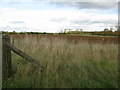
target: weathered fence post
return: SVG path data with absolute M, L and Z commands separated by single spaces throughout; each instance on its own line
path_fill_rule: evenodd
M 12 67 L 11 63 L 12 65 L 11 58 L 11 51 L 10 47 L 6 44 L 6 42 L 10 43 L 10 38 L 5 34 L 3 34 L 2 37 L 2 81 L 4 82 L 5 81 L 11 76 L 12 72 L 12 68 L 11 65 Z
M 2 34 L 0 32 L 0 89 L 2 89 Z

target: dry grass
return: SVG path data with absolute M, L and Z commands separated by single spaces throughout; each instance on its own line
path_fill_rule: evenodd
M 35 67 L 30 63 L 13 53 L 12 52 L 13 58 L 13 68 L 15 72 L 10 81 L 9 81 L 2 87 L 7 88 L 5 87 L 12 88 L 62 88 L 86 88 L 84 87 L 91 88 L 118 88 L 118 69 L 117 71 L 118 65 L 118 45 L 116 44 L 111 43 L 107 44 L 93 43 L 88 43 L 87 41 L 83 40 L 79 41 L 78 43 L 68 42 L 67 39 L 60 38 L 56 37 L 53 38 L 45 36 L 44 37 L 39 35 L 35 37 L 31 35 L 25 35 L 24 38 L 21 34 L 21 38 L 14 38 L 14 45 L 24 51 L 28 54 L 42 62 L 45 68 L 44 72 L 41 72 Z

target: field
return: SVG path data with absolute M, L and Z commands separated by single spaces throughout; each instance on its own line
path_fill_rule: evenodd
M 3 88 L 118 88 L 118 38 L 116 37 L 111 37 L 105 36 L 107 37 L 91 36 L 79 36 L 61 35 L 57 35 L 37 34 L 10 34 L 11 39 L 11 43 L 13 44 L 20 49 L 41 62 L 44 66 L 44 71 L 41 72 L 40 70 L 31 63 L 30 63 L 14 53 L 12 53 L 12 66 L 14 73 L 10 79 L 5 83 L 4 82 Z

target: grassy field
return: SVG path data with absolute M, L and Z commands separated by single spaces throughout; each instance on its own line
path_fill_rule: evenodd
M 118 44 L 109 42 L 110 43 L 100 43 L 88 42 L 88 40 L 82 39 L 75 43 L 74 40 L 67 40 L 67 38 L 53 37 L 48 36 L 44 35 L 18 35 L 20 36 L 15 35 L 11 35 L 12 43 L 17 47 L 36 59 L 38 59 L 44 66 L 44 71 L 42 72 L 32 64 L 22 58 L 14 53 L 12 53 L 12 60 L 14 73 L 10 79 L 5 83 L 4 82 L 3 88 L 118 88 Z

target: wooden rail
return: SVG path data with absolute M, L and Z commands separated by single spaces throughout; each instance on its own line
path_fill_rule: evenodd
M 10 48 L 11 50 L 20 56 L 29 61 L 33 63 L 34 63 L 34 65 L 38 67 L 42 70 L 43 70 L 43 68 L 42 64 L 35 59 L 28 55 L 24 52 L 17 48 L 13 45 L 7 42 L 6 43 Z
M 10 77 L 12 73 L 12 66 L 11 51 L 13 51 L 14 52 L 25 59 L 25 60 L 29 61 L 39 68 L 42 72 L 43 68 L 43 65 L 37 60 L 28 55 L 24 52 L 19 49 L 10 43 L 10 37 L 9 39 L 8 35 L 4 34 L 2 36 L 2 75 L 3 79 L 2 77 L 3 82 L 7 80 L 6 79 Z

